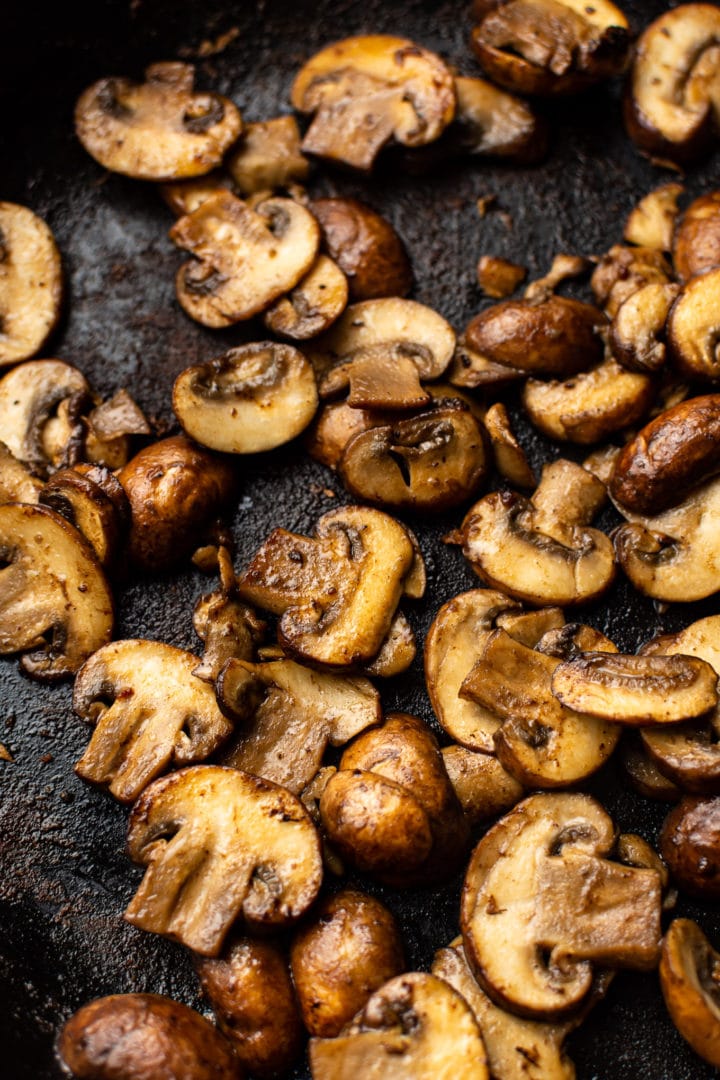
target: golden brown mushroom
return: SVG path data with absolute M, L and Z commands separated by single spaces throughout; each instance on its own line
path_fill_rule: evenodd
M 668 343 L 674 360 L 681 373 L 690 378 L 716 382 L 720 377 L 720 346 L 718 342 L 720 335 L 720 268 L 709 270 L 690 280 L 685 286 L 675 302 L 669 314 L 667 324 Z
M 718 984 L 720 980 L 720 957 L 696 923 L 687 919 L 676 919 L 670 925 L 663 941 L 659 972 L 661 989 L 669 1013 L 677 1029 L 698 1055 L 715 1068 L 720 1068 L 720 1001 L 718 995 Z
M 346 308 L 349 294 L 347 278 L 336 262 L 324 255 L 319 255 L 310 270 L 288 294 L 275 302 L 264 314 L 263 320 L 267 328 L 277 335 L 297 340 L 306 340 L 327 331 Z
M 471 826 L 482 824 L 507 812 L 524 796 L 525 789 L 501 764 L 497 758 L 488 753 L 476 752 L 459 745 L 452 745 L 442 749 L 444 764 L 455 793 Z
M 671 182 L 660 186 L 641 199 L 631 212 L 625 224 L 623 239 L 630 243 L 643 247 L 652 248 L 667 252 L 673 248 L 673 238 L 678 211 L 677 202 L 684 189 L 682 185 L 675 182 Z
M 129 523 L 129 506 L 124 490 L 115 476 L 106 468 L 84 464 L 73 468 L 60 470 L 51 477 L 40 493 L 39 502 L 58 513 L 76 527 L 89 542 L 102 566 L 110 567 L 116 560 Z
M 51 464 L 56 464 L 53 443 L 59 442 L 61 456 L 66 448 L 66 439 L 57 440 L 50 429 L 57 420 L 56 414 L 62 405 L 68 402 L 89 400 L 90 388 L 85 378 L 76 367 L 57 360 L 34 360 L 19 365 L 0 378 L 0 429 L 3 441 L 16 459 L 45 474 Z
M 685 282 L 706 271 L 720 266 L 720 191 L 714 191 L 699 197 L 690 204 L 676 229 L 673 246 L 673 260 L 676 273 L 681 282 Z
M 603 307 L 609 318 L 613 319 L 624 302 L 641 288 L 651 283 L 666 284 L 671 280 L 671 267 L 662 251 L 654 248 L 615 245 L 600 258 L 591 278 L 591 287 L 598 304 Z
M 324 247 L 347 277 L 351 299 L 361 301 L 390 296 L 405 297 L 412 287 L 412 270 L 403 242 L 391 223 L 366 204 L 354 199 L 342 198 L 323 198 L 312 201 L 310 208 L 319 221 L 322 231 Z
M 28 358 L 40 350 L 56 326 L 60 313 L 63 289 L 61 259 L 53 234 L 45 222 L 28 208 L 9 202 L 0 202 L 0 367 Z
M 679 888 L 684 892 L 692 896 L 714 900 L 720 899 L 720 797 L 685 796 L 669 813 L 663 825 L 659 840 L 660 852 Z
M 661 370 L 665 365 L 667 353 L 666 336 L 666 326 L 669 313 L 680 291 L 680 287 L 673 283 L 664 284 L 655 282 L 641 287 L 620 305 L 613 319 L 609 339 L 610 351 L 617 362 L 630 371 L 645 374 L 652 374 Z
M 303 183 L 309 175 L 309 163 L 300 150 L 301 136 L 295 116 L 288 115 L 246 125 L 239 142 L 227 155 L 224 163 L 236 187 L 243 196 L 289 188 L 294 184 Z

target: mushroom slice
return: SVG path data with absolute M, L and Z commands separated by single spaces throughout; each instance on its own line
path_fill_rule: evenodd
M 202 203 L 197 210 L 179 219 L 170 231 L 170 238 L 181 248 L 190 252 L 196 259 L 181 267 L 176 278 L 178 300 L 187 314 L 208 327 L 221 328 L 246 320 L 268 308 L 277 298 L 294 288 L 311 267 L 316 258 L 319 242 L 319 228 L 313 214 L 291 199 L 279 198 L 266 199 L 253 209 L 228 192 L 222 192 Z
M 309 162 L 300 149 L 300 133 L 295 116 L 285 115 L 265 121 L 246 125 L 238 145 L 226 156 L 225 165 L 239 191 L 244 196 L 287 188 L 292 185 L 305 182 L 309 173 Z
M 129 435 L 152 435 L 152 429 L 143 412 L 125 389 L 119 389 L 111 398 L 94 408 L 87 416 L 88 425 L 97 439 L 111 441 Z
M 448 373 L 448 380 L 452 385 L 464 388 L 492 387 L 505 386 L 524 379 L 526 373 L 518 368 L 492 361 L 480 352 L 468 346 L 464 335 L 457 344 Z
M 627 371 L 610 357 L 594 368 L 563 381 L 544 381 L 529 379 L 523 389 L 522 400 L 530 421 L 544 434 L 555 439 L 582 445 L 595 443 L 634 423 L 646 414 L 654 395 L 654 384 L 647 375 Z
M 380 697 L 368 680 L 317 672 L 289 660 L 255 664 L 231 658 L 220 673 L 217 686 L 217 699 L 224 713 L 240 723 L 236 737 L 222 753 L 222 764 L 248 772 L 281 785 L 297 795 L 307 786 L 319 770 L 327 745 L 342 746 L 366 728 L 381 723 Z
M 592 797 L 576 793 L 531 795 L 497 823 L 476 846 L 467 871 L 461 904 L 461 920 L 466 957 L 482 987 L 496 1003 L 522 1016 L 550 1019 L 568 1014 L 586 1000 L 592 985 L 594 967 L 650 970 L 658 963 L 660 942 L 661 886 L 658 871 L 620 866 L 606 858 L 616 842 L 613 820 Z
M 515 487 L 534 488 L 537 484 L 537 479 L 524 451 L 517 439 L 512 428 L 505 405 L 499 402 L 492 405 L 487 411 L 484 418 L 484 425 L 490 439 L 497 470 L 501 477 Z
M 676 229 L 673 246 L 673 261 L 676 273 L 680 281 L 685 282 L 706 271 L 720 266 L 720 190 L 705 194 L 694 200 L 687 209 Z
M 606 254 L 601 257 L 591 279 L 591 288 L 598 303 L 603 307 L 610 319 L 614 318 L 622 304 L 638 290 L 651 283 L 667 284 L 671 280 L 672 270 L 663 252 L 653 248 L 614 245 Z
M 125 494 L 117 479 L 108 470 L 95 466 L 86 466 L 60 470 L 53 475 L 41 492 L 39 502 L 68 520 L 89 541 L 101 566 L 108 567 L 116 560 L 129 520 L 129 508 Z
M 661 371 L 666 361 L 666 324 L 669 312 L 680 291 L 680 287 L 674 283 L 663 284 L 655 282 L 642 287 L 621 304 L 612 322 L 609 343 L 613 357 L 625 368 L 632 372 L 651 374 Z
M 499 588 L 516 598 L 538 606 L 546 604 L 568 605 L 587 601 L 602 594 L 610 586 L 615 574 L 613 544 L 604 534 L 587 526 L 605 501 L 605 487 L 597 478 L 573 462 L 561 459 L 544 467 L 539 485 L 531 500 L 507 491 L 488 494 L 470 509 L 462 525 L 463 552 L 477 574 L 490 586 Z
M 351 406 L 344 400 L 323 403 L 308 433 L 306 447 L 311 457 L 317 461 L 333 469 L 337 468 L 345 448 L 354 435 L 366 431 L 384 421 L 385 415 L 372 410 L 365 410 Z
M 575 93 L 601 80 L 621 73 L 625 68 L 630 42 L 627 20 L 622 11 L 607 0 L 599 0 L 591 5 L 581 0 L 508 0 L 507 4 L 493 4 L 472 35 L 471 44 L 485 71 L 495 83 L 524 94 L 550 95 Z
M 483 255 L 478 262 L 477 271 L 478 284 L 485 295 L 495 299 L 502 299 L 511 295 L 526 276 L 527 268 L 501 258 L 489 255 Z
M 4 443 L 16 459 L 35 468 L 46 469 L 51 459 L 45 448 L 46 430 L 62 402 L 89 398 L 90 391 L 86 380 L 77 368 L 58 360 L 37 360 L 27 362 L 16 367 L 0 379 L 0 429 Z
M 551 375 L 571 375 L 587 369 L 602 359 L 603 345 L 597 331 L 607 322 L 601 311 L 591 305 L 563 297 L 552 296 L 538 303 L 525 300 L 509 300 L 490 307 L 472 320 L 465 331 L 466 344 L 489 361 L 524 372 Z
M 35 477 L 25 464 L 18 460 L 4 443 L 0 441 L 0 505 L 7 503 L 17 503 L 34 504 L 38 502 L 43 486 L 42 481 Z
M 140 640 L 125 640 L 111 643 L 98 650 L 81 668 L 76 678 L 72 705 L 77 715 L 96 726 L 86 751 L 76 766 L 76 772 L 85 780 L 106 787 L 115 798 L 124 803 L 133 802 L 149 783 L 172 765 L 184 766 L 205 760 L 230 735 L 233 726 L 218 708 L 212 687 L 192 675 L 200 659 L 191 654 L 164 643 Z
M 382 645 L 373 660 L 361 665 L 360 669 L 365 675 L 381 678 L 390 678 L 407 670 L 415 659 L 417 647 L 414 633 L 406 617 L 401 611 L 397 611 Z M 408 589 L 406 578 L 405 595 L 410 596 Z
M 205 202 L 226 190 L 232 190 L 230 178 L 218 169 L 206 175 L 195 179 L 170 182 L 159 185 L 159 191 L 165 202 L 176 217 L 182 217 L 195 211 Z
M 442 512 L 467 500 L 475 493 L 487 475 L 488 467 L 484 430 L 470 411 L 459 401 L 448 400 L 434 409 L 400 421 L 393 426 L 379 426 L 353 436 L 345 448 L 339 463 L 339 472 L 348 491 L 356 498 L 383 506 L 429 512 Z
M 331 1039 L 312 1038 L 309 1045 L 310 1064 L 313 1080 L 383 1080 L 391 1076 L 396 1080 L 489 1080 L 485 1047 L 472 1012 L 460 994 L 439 978 L 423 973 L 410 973 L 394 978 L 374 994 L 352 1023 L 338 1037 Z
M 61 257 L 52 233 L 46 223 L 26 207 L 8 202 L 0 202 L 0 367 L 26 359 L 40 350 L 56 326 L 60 313 L 63 291 Z
M 625 103 L 625 120 L 628 133 L 641 150 L 678 162 L 687 162 L 704 153 L 715 139 L 720 115 L 720 78 L 718 74 L 720 30 L 720 11 L 714 4 L 689 3 L 665 13 L 649 25 L 638 40 L 632 72 Z
M 406 146 L 421 146 L 436 140 L 453 118 L 455 111 L 455 93 L 452 75 L 438 56 L 407 39 L 385 35 L 371 35 L 344 39 L 326 47 L 308 61 L 296 77 L 291 92 L 292 106 L 300 112 L 316 114 L 302 142 L 302 151 L 365 171 L 370 171 L 380 150 L 392 139 Z
M 221 546 L 218 551 L 218 561 L 221 579 L 221 588 L 200 598 L 195 606 L 193 614 L 193 629 L 205 645 L 202 663 L 193 670 L 193 676 L 214 684 L 226 662 L 232 658 L 249 661 L 253 659 L 256 645 L 262 640 L 266 625 L 251 608 L 240 601 L 237 595 L 235 575 L 230 555 L 226 547 Z
M 405 528 L 378 510 L 350 506 L 324 515 L 317 523 L 313 540 L 276 528 L 237 582 L 240 597 L 281 617 L 277 631 L 281 645 L 298 658 L 329 667 L 346 667 L 370 661 L 377 655 L 393 621 L 406 578 L 417 556 Z
M 292 291 L 274 303 L 264 314 L 263 320 L 267 328 L 276 334 L 296 340 L 306 340 L 326 331 L 339 317 L 347 306 L 348 296 L 348 284 L 345 275 L 336 263 L 326 256 L 320 255 L 306 275 Z
M 139 84 L 125 78 L 106 78 L 95 83 L 82 93 L 76 105 L 75 122 L 77 135 L 85 150 L 106 169 L 139 179 L 161 181 L 204 175 L 219 164 L 225 152 L 242 130 L 241 114 L 229 99 L 216 94 L 194 92 L 194 66 L 177 62 L 151 64 L 145 71 L 145 82 Z
M 622 748 L 622 764 L 626 775 L 633 788 L 646 798 L 668 802 L 676 802 L 681 796 L 682 792 L 676 784 L 662 773 L 644 748 L 638 732 L 638 742 L 625 742 Z M 667 729 L 659 728 L 646 729 L 651 736 L 659 735 L 662 739 L 667 736 Z
M 671 723 L 702 716 L 718 704 L 717 675 L 711 665 L 698 658 L 678 654 L 671 656 L 608 655 L 602 652 L 586 652 L 563 663 L 552 674 L 552 693 L 567 708 L 606 720 L 635 726 Z
M 663 825 L 659 839 L 660 852 L 679 888 L 689 895 L 702 899 L 720 900 L 720 864 L 717 859 L 720 846 L 720 797 L 685 796 L 669 813 Z
M 475 827 L 508 811 L 520 801 L 524 794 L 524 787 L 490 754 L 475 752 L 459 745 L 452 745 L 444 748 L 442 752 L 444 764 L 455 793 L 471 826 Z
M 386 298 L 365 301 L 348 307 L 332 329 L 312 346 L 311 359 L 321 378 L 320 393 L 322 398 L 335 397 L 349 390 L 348 403 L 353 407 L 379 409 L 404 409 L 420 407 L 429 403 L 431 395 L 420 385 L 420 381 L 438 379 L 450 363 L 455 347 L 455 335 L 446 321 L 431 309 L 414 301 L 397 298 Z
M 716 381 L 720 378 L 720 267 L 706 272 L 688 282 L 673 305 L 668 317 L 667 326 L 668 341 L 673 358 L 680 372 L 689 378 Z
M 367 205 L 357 200 L 345 198 L 326 198 L 313 201 L 310 208 L 320 223 L 325 248 L 332 259 L 336 262 L 347 278 L 351 298 L 356 301 L 387 297 L 405 297 L 412 287 L 412 270 L 403 242 L 391 223 Z
M 661 988 L 667 1009 L 678 1031 L 700 1057 L 716 1068 L 720 1068 L 720 957 L 697 924 L 689 919 L 676 919 L 671 924 L 663 940 L 659 971 Z
M 457 101 L 456 117 L 446 136 L 467 155 L 507 159 L 524 164 L 537 162 L 545 155 L 548 140 L 546 124 L 528 103 L 500 89 L 490 81 L 474 77 L 457 77 L 454 82 Z
M 202 765 L 181 770 L 153 782 L 142 794 L 130 814 L 127 851 L 134 861 L 148 867 L 124 917 L 138 928 L 165 935 L 206 956 L 218 956 L 228 929 L 240 916 L 250 928 L 283 927 L 301 917 L 317 896 L 323 875 L 318 834 L 298 798 L 277 785 L 234 769 Z
M 630 243 L 663 251 L 670 251 L 673 245 L 673 238 L 678 211 L 677 202 L 679 197 L 685 190 L 681 183 L 671 182 L 658 187 L 643 198 L 632 210 L 626 222 L 622 238 Z
M 304 430 L 313 418 L 318 402 L 314 371 L 301 352 L 291 346 L 270 342 L 260 342 L 231 348 L 219 358 L 189 367 L 178 376 L 173 387 L 173 408 L 185 432 L 203 446 L 225 453 L 247 454 L 270 450 L 291 440 Z
M 0 654 L 23 652 L 21 667 L 28 674 L 39 679 L 57 679 L 74 673 L 88 656 L 110 639 L 113 626 L 113 602 L 110 588 L 89 544 L 65 519 L 44 507 L 19 504 L 7 504 L 0 508 Z
M 540 278 L 529 283 L 524 292 L 524 299 L 538 303 L 546 301 L 554 294 L 558 286 L 565 281 L 583 276 L 588 272 L 592 265 L 592 261 L 582 256 L 561 253 L 553 257 L 552 264 L 548 272 Z

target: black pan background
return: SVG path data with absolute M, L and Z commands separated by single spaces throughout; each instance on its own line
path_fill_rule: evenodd
M 404 34 L 440 52 L 464 74 L 480 73 L 467 45 L 471 20 L 465 3 L 379 0 L 259 0 L 258 4 L 204 0 L 97 0 L 47 6 L 17 1 L 8 7 L 0 37 L 0 198 L 27 204 L 49 221 L 63 253 L 68 295 L 63 321 L 46 352 L 77 364 L 102 394 L 126 385 L 148 413 L 172 430 L 170 387 L 178 371 L 239 341 L 265 335 L 253 326 L 215 333 L 191 323 L 176 304 L 172 277 L 184 258 L 166 238 L 171 217 L 151 186 L 106 174 L 84 153 L 73 135 L 72 110 L 78 92 L 106 73 L 139 76 L 147 62 L 195 55 L 201 43 L 237 26 L 238 34 L 223 53 L 199 61 L 198 83 L 231 95 L 251 121 L 288 111 L 288 90 L 297 65 L 328 41 L 355 33 L 386 32 Z M 0 1073 L 10 1080 L 57 1076 L 51 1047 L 58 1025 L 85 1000 L 111 992 L 158 991 L 201 1008 L 189 959 L 184 949 L 129 927 L 120 916 L 141 875 L 124 854 L 126 811 L 105 795 L 84 785 L 72 773 L 89 733 L 71 711 L 71 684 L 45 687 L 22 678 L 13 659 L 0 660 L 0 740 L 14 753 L 14 764 L 0 763 Z M 484 305 L 475 283 L 475 263 L 484 251 L 528 264 L 532 276 L 544 271 L 557 251 L 598 253 L 620 239 L 623 219 L 639 196 L 669 177 L 638 155 L 621 129 L 618 85 L 547 107 L 554 127 L 551 154 L 540 167 L 520 168 L 484 163 L 453 163 L 427 177 L 408 177 L 392 162 L 373 180 L 323 171 L 312 190 L 363 197 L 390 218 L 406 241 L 416 273 L 415 297 L 441 311 L 459 329 Z M 569 1045 L 581 1080 L 703 1080 L 716 1074 L 693 1055 L 667 1019 L 654 976 L 624 974 Z M 304 456 L 297 444 L 239 463 L 243 492 L 233 521 L 239 568 L 272 528 L 279 525 L 303 532 L 325 511 L 348 500 L 333 475 Z M 191 569 L 163 580 L 129 581 L 118 589 L 117 637 L 146 636 L 197 650 L 190 617 L 195 599 L 210 587 L 208 579 Z M 403 925 L 410 968 L 428 968 L 434 951 L 456 934 L 460 876 L 443 888 L 399 893 L 362 883 L 388 903 Z M 660 613 L 620 580 L 606 600 L 581 613 L 629 651 L 658 631 L 672 631 L 720 608 L 716 600 Z M 457 549 L 442 544 L 441 537 L 462 518 L 458 511 L 432 523 L 408 517 L 426 555 L 430 580 L 427 597 L 409 611 L 420 642 L 441 602 L 478 583 Z M 655 841 L 666 810 L 630 792 L 614 759 L 588 786 L 612 812 L 619 827 Z M 384 707 L 413 711 L 434 725 L 418 659 L 409 673 L 383 686 Z M 508 404 L 535 465 L 560 453 L 523 424 L 511 394 Z M 676 913 L 693 917 L 720 943 L 718 906 L 680 900 Z M 690 173 L 686 184 L 692 197 L 718 184 L 717 157 Z M 637 29 L 673 4 L 637 0 L 624 4 Z M 499 210 L 480 220 L 474 201 L 495 192 Z M 309 1076 L 301 1064 L 292 1077 Z

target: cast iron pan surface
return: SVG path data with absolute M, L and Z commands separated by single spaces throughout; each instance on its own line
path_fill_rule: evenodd
M 67 275 L 65 319 L 45 353 L 77 364 L 103 395 L 123 385 L 167 431 L 175 430 L 169 396 L 177 372 L 242 340 L 265 335 L 256 327 L 212 333 L 189 320 L 176 303 L 173 278 L 184 257 L 166 238 L 172 218 L 151 186 L 105 173 L 86 155 L 73 134 L 72 112 L 80 90 L 109 73 L 139 76 L 147 62 L 196 56 L 200 44 L 236 27 L 238 33 L 222 54 L 198 61 L 198 84 L 231 95 L 249 121 L 287 112 L 290 81 L 301 62 L 328 41 L 356 33 L 400 33 L 438 51 L 464 74 L 480 73 L 467 45 L 471 22 L 465 2 L 361 0 L 272 0 L 244 3 L 225 0 L 111 0 L 59 5 L 40 11 L 18 0 L 3 30 L 0 198 L 26 204 L 47 220 L 59 242 Z M 4 1080 L 57 1077 L 52 1045 L 57 1029 L 77 1007 L 94 997 L 117 992 L 156 991 L 202 1009 L 188 955 L 182 948 L 128 926 L 120 917 L 142 874 L 124 855 L 127 810 L 77 779 L 72 770 L 88 741 L 88 729 L 71 711 L 71 683 L 48 687 L 22 677 L 13 658 L 0 661 L 0 739 L 14 755 L 14 764 L 0 763 L 0 1070 Z M 416 275 L 414 298 L 435 307 L 460 330 L 483 305 L 475 281 L 475 262 L 484 251 L 528 265 L 531 276 L 544 272 L 556 252 L 600 253 L 620 239 L 625 216 L 640 196 L 669 177 L 638 155 L 621 127 L 619 86 L 551 105 L 553 137 L 550 155 L 540 167 L 520 168 L 483 163 L 457 164 L 413 179 L 391 164 L 371 181 L 323 170 L 312 190 L 362 197 L 390 218 L 406 242 Z M 694 1055 L 674 1029 L 664 1009 L 655 976 L 622 974 L 568 1046 L 581 1080 L 703 1080 L 717 1074 Z M 275 525 L 306 533 L 323 512 L 348 501 L 336 478 L 293 444 L 271 454 L 237 461 L 243 489 L 234 518 L 236 566 L 241 567 Z M 195 600 L 213 581 L 190 569 L 163 580 L 131 580 L 117 589 L 117 637 L 147 637 L 198 650 L 190 619 Z M 456 935 L 461 875 L 442 888 L 399 893 L 361 882 L 388 904 L 402 922 L 409 969 L 428 969 L 435 950 Z M 673 631 L 720 608 L 719 600 L 659 612 L 621 579 L 606 600 L 580 613 L 629 652 L 656 633 Z M 460 510 L 436 522 L 406 518 L 418 535 L 430 571 L 427 597 L 408 611 L 420 643 L 441 603 L 478 583 L 457 548 L 444 546 L 441 537 L 461 520 Z M 627 788 L 615 759 L 585 788 L 600 797 L 620 828 L 655 840 L 668 807 L 646 801 Z M 406 675 L 381 686 L 385 708 L 415 712 L 438 730 L 426 696 L 420 656 Z M 720 942 L 718 908 L 681 899 L 675 914 L 696 918 L 717 946 Z M 560 453 L 523 424 L 511 396 L 511 413 L 536 465 Z M 637 30 L 670 6 L 661 0 L 623 3 Z M 717 157 L 688 175 L 691 197 L 718 184 Z M 500 211 L 479 219 L 475 199 L 496 192 Z M 618 520 L 608 511 L 600 524 L 609 528 Z M 309 1076 L 302 1063 L 291 1076 Z

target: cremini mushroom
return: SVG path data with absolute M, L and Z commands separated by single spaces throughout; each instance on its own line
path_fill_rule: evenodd
M 173 389 L 173 408 L 185 432 L 201 445 L 223 453 L 247 454 L 270 450 L 296 437 L 312 420 L 318 404 L 315 376 L 311 365 L 297 349 L 289 345 L 266 341 L 234 347 L 217 358 L 187 368 L 176 378 Z
M 461 904 L 461 922 L 466 956 L 478 981 L 495 1002 L 522 1016 L 549 1019 L 566 1015 L 584 1003 L 591 989 L 595 967 L 651 970 L 659 960 L 661 897 L 660 877 L 657 871 L 620 866 L 607 857 L 615 844 L 615 829 L 611 819 L 595 799 L 579 793 L 531 795 L 490 829 L 476 847 L 467 871 Z
M 90 543 L 101 565 L 111 567 L 117 560 L 129 523 L 129 507 L 125 493 L 117 478 L 105 467 L 81 464 L 69 469 L 64 469 L 54 473 L 40 493 L 39 502 L 53 510 L 74 525 Z
M 74 400 L 89 400 L 90 389 L 85 378 L 77 368 L 58 360 L 34 360 L 19 365 L 0 378 L 0 429 L 3 441 L 16 459 L 45 473 L 52 461 L 52 454 L 47 446 L 47 429 L 63 402 Z
M 383 34 L 348 38 L 331 44 L 312 57 L 301 69 L 292 86 L 291 99 L 294 109 L 315 115 L 302 143 L 303 152 L 365 171 L 371 169 L 380 150 L 392 140 L 407 146 L 422 146 L 438 138 L 455 114 L 455 93 L 452 75 L 438 56 L 407 39 Z
M 448 372 L 448 380 L 452 385 L 463 388 L 504 387 L 522 380 L 526 377 L 526 372 L 518 368 L 492 361 L 481 352 L 469 346 L 464 334 L 458 341 Z
M 347 400 L 324 402 L 307 432 L 306 447 L 311 457 L 332 469 L 336 469 L 346 446 L 354 435 L 368 430 L 385 420 L 386 415 L 375 410 L 366 410 L 354 407 L 348 404 Z
M 668 253 L 672 248 L 676 220 L 679 213 L 677 203 L 680 196 L 684 191 L 684 187 L 676 182 L 669 182 L 655 189 L 641 199 L 631 212 L 626 221 L 623 233 L 623 240 L 642 247 L 654 248 Z
M 455 793 L 471 826 L 477 826 L 506 813 L 523 797 L 525 789 L 491 754 L 472 751 L 463 746 L 453 744 L 442 749 L 444 764 Z
M 670 310 L 667 322 L 667 332 L 669 347 L 677 368 L 686 377 L 708 381 L 717 381 L 720 377 L 720 268 L 709 270 L 690 280 L 685 286 Z M 720 43 L 718 49 L 720 60 Z
M 526 267 L 513 263 L 508 260 L 493 255 L 482 255 L 478 261 L 477 270 L 477 278 L 480 289 L 485 295 L 495 299 L 503 299 L 511 295 L 527 275 Z
M 372 677 L 389 678 L 402 673 L 408 669 L 415 658 L 417 647 L 414 633 L 410 624 L 402 611 L 397 611 L 377 654 L 371 661 L 358 665 L 359 672 Z M 406 588 L 405 595 L 409 595 Z
M 609 340 L 610 350 L 616 361 L 629 371 L 650 374 L 660 371 L 665 365 L 667 356 L 666 325 L 669 312 L 680 291 L 678 284 L 654 282 L 641 287 L 620 305 L 612 321 Z
M 159 185 L 159 192 L 166 204 L 176 217 L 182 217 L 195 211 L 205 202 L 226 190 L 232 191 L 232 182 L 230 177 L 218 168 L 204 176 L 188 180 L 181 180 L 164 183 Z
M 80 97 L 75 108 L 75 122 L 78 138 L 89 154 L 106 169 L 139 179 L 161 181 L 202 175 L 219 165 L 225 152 L 243 129 L 240 114 L 230 99 L 211 93 L 194 91 L 194 66 L 177 62 L 154 63 L 145 70 L 145 82 L 137 83 L 125 78 L 105 78 L 93 84 Z
M 673 260 L 675 271 L 680 281 L 685 282 L 702 273 L 720 266 L 720 191 L 716 190 L 705 194 L 694 200 L 686 210 L 675 231 L 673 247 Z
M 290 188 L 293 184 L 302 184 L 309 176 L 309 162 L 300 150 L 301 136 L 295 116 L 286 115 L 246 125 L 239 141 L 226 156 L 224 164 L 239 192 L 244 196 Z
M 715 1068 L 720 1068 L 720 998 L 718 990 L 720 979 L 720 957 L 698 925 L 689 919 L 675 919 L 670 925 L 663 940 L 659 970 L 661 990 L 669 1013 L 677 1029 L 698 1055 Z
M 641 288 L 651 283 L 666 284 L 671 280 L 672 270 L 663 252 L 655 248 L 615 245 L 600 258 L 591 278 L 591 288 L 598 304 L 602 306 L 609 318 L 613 319 L 624 302 Z
M 310 270 L 288 294 L 276 301 L 264 314 L 263 320 L 267 328 L 277 335 L 297 340 L 306 340 L 326 331 L 339 317 L 347 306 L 348 296 L 348 281 L 336 262 L 324 255 L 319 255 Z
M 311 268 L 317 255 L 320 235 L 318 223 L 310 212 L 294 200 L 285 198 L 268 198 L 252 209 L 244 202 L 225 190 L 202 203 L 194 212 L 179 219 L 170 231 L 170 237 L 179 247 L 191 253 L 195 258 L 181 267 L 176 275 L 176 288 L 179 302 L 187 314 L 204 325 L 214 328 L 222 328 L 247 319 L 262 312 L 281 296 L 293 289 Z
M 524 451 L 514 433 L 505 405 L 499 401 L 489 407 L 483 419 L 485 428 L 490 439 L 496 469 L 502 478 L 515 487 L 528 488 L 536 488 L 537 479 Z
M 659 839 L 660 852 L 676 883 L 682 891 L 691 896 L 713 900 L 720 900 L 720 797 L 693 796 L 684 796 L 670 812 L 664 822 Z
M 61 257 L 51 230 L 43 220 L 26 207 L 8 202 L 0 202 L 0 367 L 31 357 L 41 349 L 56 326 L 60 314 L 63 290 Z
M 34 504 L 38 502 L 40 494 L 43 488 L 43 482 L 22 462 L 18 460 L 4 443 L 0 441 L 0 505 L 7 503 L 18 503 Z
M 146 866 L 145 874 L 126 911 L 125 918 L 139 928 L 172 937 L 201 955 L 218 956 L 229 927 L 240 917 L 249 928 L 283 927 L 297 920 L 315 899 L 323 876 L 318 834 L 301 803 L 289 792 L 269 782 L 234 769 L 200 764 L 158 779 L 145 789 L 131 811 L 127 845 L 131 859 Z
M 343 198 L 322 198 L 312 201 L 310 208 L 320 223 L 324 247 L 332 260 L 339 266 L 347 278 L 350 296 L 354 302 L 385 297 L 405 297 L 412 287 L 412 268 L 402 240 L 390 222 L 366 204 L 355 199 Z
M 194 676 L 214 684 L 226 662 L 232 658 L 251 661 L 266 629 L 266 625 L 251 608 L 240 600 L 237 594 L 236 581 L 231 557 L 227 547 L 220 545 L 217 559 L 221 581 L 220 588 L 201 597 L 196 603 L 193 614 L 193 628 L 204 645 L 203 661 L 193 671 Z

